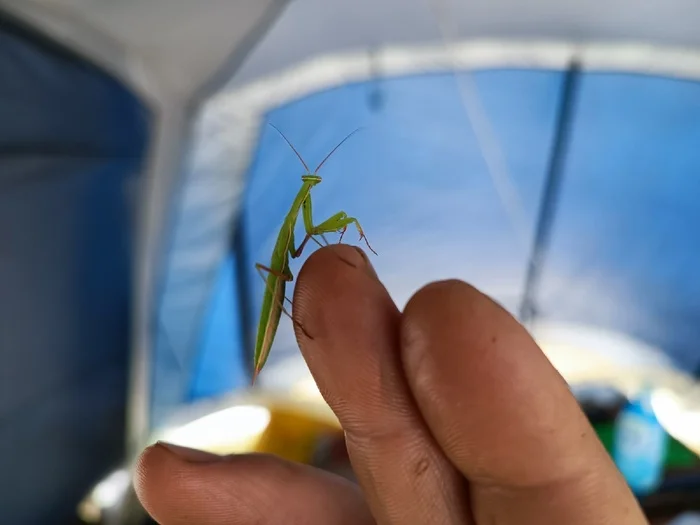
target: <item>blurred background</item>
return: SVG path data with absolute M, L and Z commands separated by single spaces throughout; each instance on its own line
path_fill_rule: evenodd
M 690 0 L 535 0 L 530 2 L 443 0 L 140 0 L 0 0 L 0 524 L 148 524 L 131 490 L 131 467 L 139 451 L 158 439 L 219 452 L 266 451 L 351 476 L 340 427 L 318 393 L 297 348 L 290 321 L 283 316 L 268 364 L 251 389 L 252 345 L 264 286 L 253 265 L 268 262 L 277 231 L 300 185 L 301 163 L 268 123 L 279 126 L 313 168 L 351 130 L 363 126 L 323 167 L 324 182 L 314 189 L 314 216 L 320 220 L 342 209 L 359 218 L 378 256 L 372 262 L 400 308 L 420 286 L 434 279 L 460 278 L 490 294 L 523 322 L 568 382 L 653 523 L 697 524 L 700 507 L 700 91 L 700 7 Z M 291 263 L 295 275 L 305 258 Z M 343 242 L 357 242 L 351 230 Z

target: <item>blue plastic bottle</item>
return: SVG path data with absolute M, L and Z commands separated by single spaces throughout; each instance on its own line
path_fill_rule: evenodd
M 613 452 L 613 459 L 632 490 L 639 496 L 643 496 L 656 490 L 663 480 L 664 469 L 667 449 L 668 435 L 658 420 L 651 405 L 651 397 L 649 389 L 644 389 L 641 394 L 628 402 L 623 408 L 616 419 L 615 426 Z

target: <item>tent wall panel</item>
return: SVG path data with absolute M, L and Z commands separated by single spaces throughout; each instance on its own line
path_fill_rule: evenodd
M 569 154 L 563 176 L 564 182 L 555 222 L 552 245 L 538 296 L 541 315 L 555 319 L 587 324 L 621 331 L 660 348 L 674 359 L 677 365 L 690 372 L 700 365 L 697 342 L 700 338 L 700 232 L 700 82 L 637 74 L 589 73 L 582 80 Z
M 75 514 L 75 505 L 94 482 L 121 459 L 123 450 L 129 343 L 133 215 L 133 200 L 147 139 L 148 115 L 139 102 L 119 84 L 91 65 L 0 16 L 0 359 L 0 489 L 3 495 L 2 522 L 28 524 L 65 523 Z
M 248 383 L 247 369 L 241 364 L 241 350 L 239 294 L 236 293 L 237 284 L 235 278 L 239 261 L 230 255 L 224 262 L 219 273 L 208 309 L 206 322 L 203 326 L 197 354 L 199 360 L 192 369 L 192 381 L 189 399 L 193 400 L 224 395 L 239 387 Z
M 313 215 L 316 223 L 341 210 L 359 219 L 379 257 L 369 256 L 400 307 L 426 281 L 454 277 L 471 281 L 493 295 L 513 311 L 520 301 L 542 185 L 549 160 L 564 73 L 556 70 L 488 69 L 475 72 L 473 76 L 483 110 L 500 145 L 499 157 L 511 183 L 503 185 L 493 179 L 482 150 L 482 130 L 471 124 L 455 76 L 449 72 L 413 75 L 356 83 L 322 91 L 270 110 L 264 119 L 281 128 L 313 169 L 344 135 L 360 125 L 365 128 L 346 142 L 322 168 L 323 182 L 313 190 Z M 303 167 L 285 142 L 271 127 L 264 125 L 249 174 L 243 214 L 247 260 L 243 261 L 253 293 L 250 302 L 252 323 L 256 322 L 264 285 L 253 265 L 268 260 L 277 231 L 299 186 Z M 283 320 L 269 361 L 271 366 L 298 352 L 291 325 Z M 351 227 L 343 242 L 357 243 L 357 232 Z M 377 89 L 384 103 L 378 109 L 372 102 Z M 296 273 L 302 261 L 292 261 L 292 271 Z M 287 287 L 290 298 L 294 282 Z M 309 242 L 308 253 L 316 248 Z

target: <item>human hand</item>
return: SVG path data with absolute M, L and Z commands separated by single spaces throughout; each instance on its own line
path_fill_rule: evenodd
M 266 455 L 215 456 L 198 451 L 155 445 L 145 450 L 137 466 L 136 491 L 145 508 L 161 525 L 250 525 L 254 524 L 357 525 L 548 525 L 641 525 L 647 522 L 636 501 L 564 381 L 517 320 L 490 299 L 465 283 L 454 281 L 431 283 L 415 294 L 402 313 L 396 307 L 361 250 L 345 245 L 332 245 L 312 254 L 300 271 L 294 297 L 294 316 L 304 328 L 296 331 L 301 351 L 324 397 L 343 425 L 350 459 L 361 488 L 335 475 Z

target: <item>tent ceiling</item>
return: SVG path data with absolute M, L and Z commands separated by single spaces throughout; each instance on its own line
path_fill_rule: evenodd
M 696 29 L 700 14 L 700 5 L 690 0 L 649 0 L 641 4 L 633 0 L 533 0 L 529 2 L 502 0 L 471 2 L 464 0 L 356 0 L 350 3 L 337 0 L 206 0 L 128 0 L 99 2 L 92 0 L 27 0 L 20 3 L 7 1 L 7 8 L 45 22 L 55 30 L 57 19 L 65 26 L 58 31 L 68 38 L 72 37 L 65 24 L 80 24 L 108 37 L 128 50 L 130 56 L 138 56 L 166 82 L 167 87 L 188 95 L 219 70 L 234 50 L 241 52 L 234 59 L 242 60 L 252 42 L 248 40 L 274 21 L 273 28 L 245 63 L 234 82 L 245 82 L 321 53 L 371 48 L 376 46 L 433 42 L 442 37 L 433 9 L 437 6 L 449 13 L 449 22 L 456 38 L 539 39 L 571 40 L 584 42 L 619 41 L 700 49 L 700 34 Z M 289 3 L 288 7 L 276 18 L 282 7 Z
M 128 75 L 140 74 L 140 65 L 132 62 L 137 58 L 143 62 L 146 71 L 154 75 L 159 88 L 187 96 L 197 90 L 215 74 L 232 55 L 236 61 L 236 51 L 246 52 L 248 46 L 287 0 L 158 0 L 96 1 L 92 0 L 27 0 L 19 4 L 7 2 L 8 9 L 68 40 L 74 39 L 77 31 L 105 37 L 113 42 L 118 49 L 123 49 L 127 56 L 123 63 Z M 74 44 L 83 52 L 91 54 L 95 51 L 88 39 L 75 38 Z M 102 61 L 107 57 L 92 57 Z
M 330 54 L 349 50 L 354 51 L 386 45 L 421 45 L 438 42 L 443 38 L 437 17 L 440 11 L 447 14 L 450 36 L 457 39 L 556 40 L 591 43 L 598 42 L 645 44 L 700 49 L 700 34 L 697 30 L 697 22 L 700 18 L 700 4 L 687 0 L 650 0 L 641 4 L 633 0 L 534 0 L 527 2 L 515 0 L 470 1 L 466 0 L 357 0 L 350 2 L 335 0 L 294 0 L 285 10 L 236 75 L 234 83 L 241 84 L 320 54 Z

